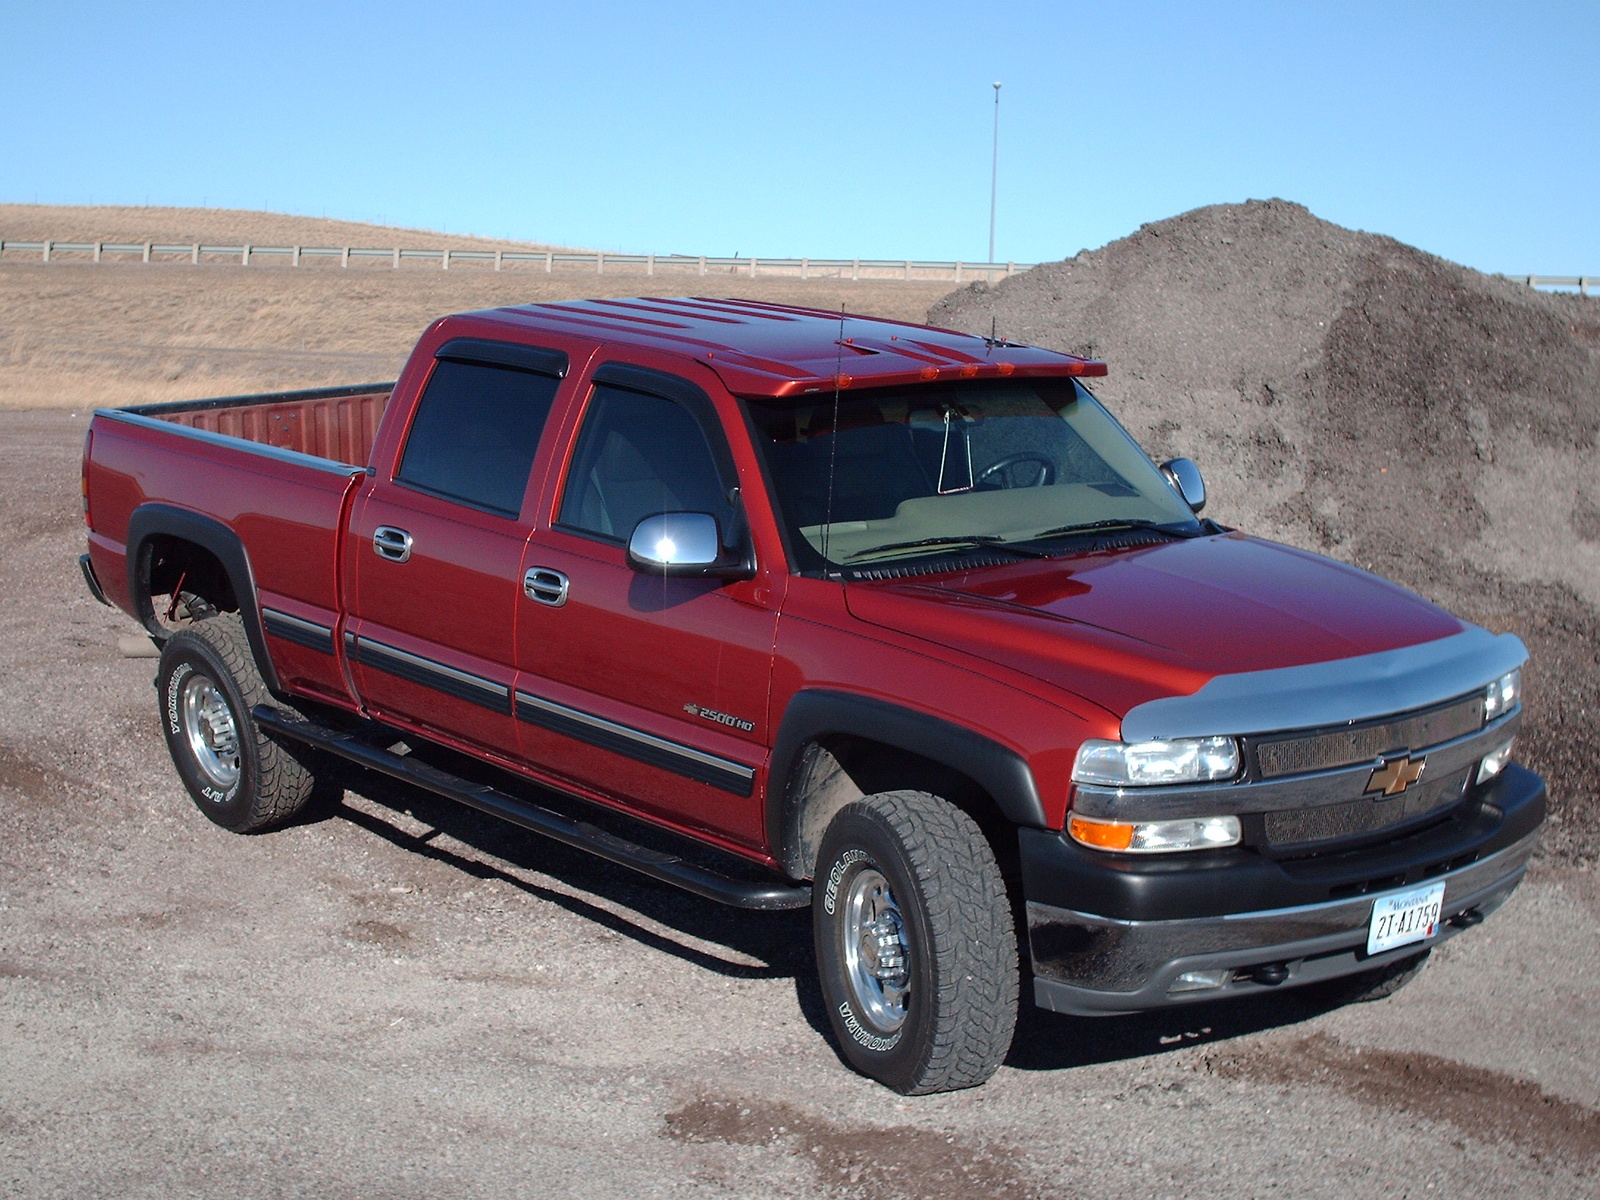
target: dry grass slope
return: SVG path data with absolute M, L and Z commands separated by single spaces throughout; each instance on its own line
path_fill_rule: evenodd
M 659 294 L 735 295 L 916 321 L 949 286 L 943 283 L 640 275 L 545 272 L 525 264 L 496 274 L 489 264 L 459 263 L 447 272 L 425 264 L 340 266 L 322 259 L 298 268 L 278 264 L 57 262 L 46 264 L 9 257 L 0 262 L 0 408 L 82 408 L 393 379 L 420 330 L 445 313 L 503 305 L 584 297 Z M 21 240 L 146 241 L 324 245 L 430 248 L 545 248 L 353 223 L 227 210 L 91 208 L 0 205 L 0 238 Z

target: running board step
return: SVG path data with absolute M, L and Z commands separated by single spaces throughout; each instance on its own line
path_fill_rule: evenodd
M 774 881 L 760 882 L 735 879 L 685 861 L 681 857 L 643 847 L 588 824 L 383 749 L 352 734 L 308 721 L 263 703 L 251 711 L 257 723 L 265 732 L 297 741 L 461 803 L 482 812 L 713 901 L 740 908 L 759 910 L 787 910 L 808 907 L 811 902 L 811 887 Z

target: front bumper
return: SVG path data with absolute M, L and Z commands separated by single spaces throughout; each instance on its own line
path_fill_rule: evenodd
M 1513 764 L 1480 794 L 1481 806 L 1471 814 L 1380 846 L 1295 861 L 1272 860 L 1245 850 L 1134 859 L 1083 849 L 1060 834 L 1024 829 L 1021 842 L 1036 1004 L 1056 1011 L 1085 1015 L 1113 1015 L 1288 987 L 1374 969 L 1438 943 L 1496 909 L 1522 881 L 1547 806 L 1544 785 L 1537 775 Z M 1441 924 L 1434 938 L 1370 957 L 1364 952 L 1374 899 L 1442 880 L 1446 887 Z M 1227 983 L 1203 990 L 1172 992 L 1172 985 L 1186 972 L 1231 970 Z

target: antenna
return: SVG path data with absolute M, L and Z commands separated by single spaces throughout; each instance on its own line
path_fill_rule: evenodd
M 991 215 L 989 232 L 988 263 L 992 265 L 995 260 L 995 237 L 998 167 L 998 138 L 1001 82 L 997 81 L 993 83 L 995 101 L 994 118 L 993 153 L 991 188 Z
M 836 340 L 836 367 L 834 379 L 832 426 L 829 449 L 828 485 L 822 539 L 822 556 L 828 560 L 832 526 L 836 459 L 839 433 L 840 392 L 842 376 L 842 356 L 844 341 L 845 315 L 844 303 L 841 302 L 838 336 Z

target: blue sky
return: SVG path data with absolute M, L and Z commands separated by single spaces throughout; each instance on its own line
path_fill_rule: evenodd
M 1064 257 L 1198 205 L 1280 195 L 1344 225 L 1382 232 L 1486 271 L 1600 274 L 1600 3 L 1308 3 L 748 2 L 432 3 L 110 4 L 9 0 L 0 10 L 7 69 L 0 76 L 0 200 L 264 208 L 636 252 L 980 260 L 987 251 L 994 80 L 1002 81 L 997 257 L 1025 262 Z

